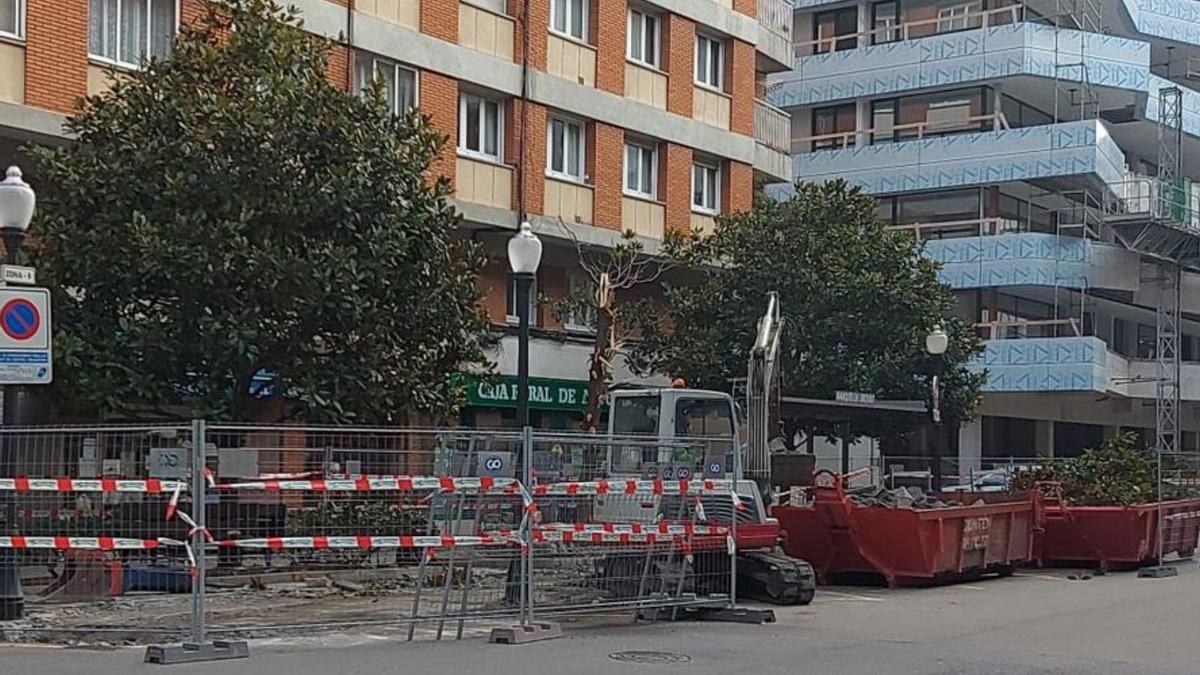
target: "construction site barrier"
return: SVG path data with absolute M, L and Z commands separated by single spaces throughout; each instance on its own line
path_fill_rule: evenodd
M 530 625 L 545 615 L 658 610 L 696 606 L 731 607 L 736 600 L 732 538 L 746 507 L 726 477 L 673 480 L 624 475 L 610 467 L 609 450 L 617 440 L 593 435 L 412 429 L 214 424 L 196 421 L 189 424 L 0 429 L 0 503 L 5 529 L 0 539 L 0 569 L 17 569 L 26 585 L 26 618 L 10 638 L 173 642 L 213 645 L 212 641 L 370 626 L 406 639 L 455 637 L 515 624 Z M 660 451 L 650 439 L 625 439 L 652 456 L 678 451 L 678 442 Z

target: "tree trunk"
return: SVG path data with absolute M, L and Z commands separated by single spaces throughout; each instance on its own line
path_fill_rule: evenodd
M 594 345 L 589 364 L 589 378 L 587 388 L 587 400 L 584 418 L 584 431 L 595 434 L 598 430 L 599 413 L 607 393 L 608 384 L 611 378 L 612 323 L 613 319 L 611 309 L 607 307 L 599 307 L 597 312 L 596 335 Z

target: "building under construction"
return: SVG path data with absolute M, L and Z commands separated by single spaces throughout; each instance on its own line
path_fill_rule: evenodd
M 773 102 L 791 113 L 794 174 L 798 180 L 845 179 L 880 198 L 880 217 L 923 242 L 925 254 L 943 264 L 942 277 L 958 294 L 961 317 L 976 326 L 986 348 L 976 367 L 989 371 L 980 418 L 951 437 L 946 473 L 967 472 L 1005 458 L 1075 454 L 1125 429 L 1140 432 L 1146 444 L 1163 450 L 1168 468 L 1194 464 L 1200 440 L 1200 303 L 1197 247 L 1200 235 L 1200 99 L 1200 25 L 1191 1 L 1041 0 L 1037 2 L 904 0 L 864 1 L 796 0 L 794 69 L 772 81 Z

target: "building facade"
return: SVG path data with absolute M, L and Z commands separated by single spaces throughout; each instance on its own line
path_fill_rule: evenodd
M 521 221 L 529 221 L 547 246 L 534 294 L 553 301 L 580 284 L 575 241 L 590 246 L 607 246 L 632 229 L 653 252 L 667 231 L 708 229 L 716 215 L 750 208 L 755 185 L 791 180 L 787 116 L 764 102 L 766 74 L 791 67 L 791 5 L 784 0 L 287 0 L 299 9 L 307 29 L 336 40 L 329 76 L 338 85 L 354 90 L 381 78 L 397 112 L 417 106 L 449 139 L 435 169 L 453 180 L 455 203 L 464 216 L 464 232 L 486 246 L 492 260 L 482 276 L 489 318 L 507 331 L 495 355 L 500 374 L 515 374 L 515 299 L 504 251 L 507 239 Z M 136 68 L 146 54 L 165 55 L 178 26 L 199 16 L 197 0 L 0 0 L 0 161 L 13 161 L 22 142 L 62 142 L 62 122 L 83 95 L 101 91 L 124 70 Z M 550 404 L 534 403 L 535 415 L 545 426 L 568 426 L 583 404 L 569 401 L 586 374 L 591 338 L 586 317 L 557 317 L 534 302 L 531 374 L 552 393 Z M 472 394 L 468 421 L 490 426 L 511 419 L 513 404 L 482 383 Z
M 1200 226 L 1191 179 L 1200 176 L 1200 3 L 1193 0 L 796 0 L 793 68 L 771 79 L 771 100 L 791 114 L 794 176 L 799 180 L 843 178 L 880 199 L 880 218 L 922 241 L 924 254 L 942 263 L 942 278 L 958 294 L 960 317 L 976 327 L 986 346 L 975 367 L 989 372 L 979 421 L 961 427 L 956 447 L 962 472 L 1001 458 L 1073 454 L 1127 428 L 1154 439 L 1157 376 L 1156 327 L 1161 291 L 1170 286 L 1157 263 L 1122 236 L 1119 224 L 1160 204 L 1160 165 L 1172 176 L 1180 166 L 1183 179 L 1171 181 L 1177 223 L 1185 232 Z M 1200 422 L 1200 299 L 1200 277 L 1183 274 L 1180 337 L 1182 447 L 1195 450 Z M 1172 123 L 1175 103 L 1181 104 L 1181 134 Z

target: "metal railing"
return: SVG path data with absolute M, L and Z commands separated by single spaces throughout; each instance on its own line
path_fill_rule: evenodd
M 54 640 L 87 633 L 122 640 L 179 640 L 203 645 L 212 635 L 227 638 L 272 636 L 365 626 L 406 637 L 463 638 L 465 631 L 534 623 L 537 616 L 733 606 L 736 563 L 725 542 L 736 535 L 734 481 L 703 474 L 707 454 L 730 450 L 711 439 L 656 440 L 579 434 L 506 431 L 216 424 L 194 421 L 191 425 L 0 429 L 0 450 L 14 474 L 0 476 L 5 531 L 0 534 L 0 571 L 16 569 L 27 584 L 26 620 L 5 633 L 8 639 Z M 665 458 L 695 474 L 693 481 L 646 472 Z
M 780 152 L 790 153 L 790 144 L 789 140 L 791 128 L 790 116 L 785 112 L 761 100 L 756 100 L 754 107 L 754 134 L 755 140 L 770 148 Z
M 985 115 L 971 115 L 951 120 L 922 121 L 895 125 L 886 127 L 851 130 L 791 139 L 793 143 L 812 143 L 815 151 L 851 147 L 859 145 L 871 145 L 924 139 L 928 135 L 936 136 L 1010 129 L 1009 123 L 1003 113 L 996 113 Z
M 1190 181 L 1180 178 L 1166 184 L 1156 177 L 1134 175 L 1113 186 L 1116 197 L 1110 196 L 1105 205 L 1105 213 L 1112 218 L 1130 217 L 1152 219 L 1174 223 L 1187 227 L 1200 228 L 1200 200 L 1194 192 Z
M 1016 231 L 1017 221 L 1011 219 L 998 217 L 919 223 L 915 223 L 888 225 L 888 229 L 909 233 L 919 242 L 931 239 L 930 232 L 942 235 L 948 234 L 960 236 L 991 236 Z
M 1067 327 L 1071 335 L 1075 337 L 1083 336 L 1080 319 L 1073 317 L 1061 319 L 1023 319 L 999 321 L 979 322 L 973 325 L 983 339 L 989 340 L 1012 339 L 1031 337 L 1058 337 L 1060 327 Z M 1038 335 L 1030 335 L 1031 328 Z
M 790 40 L 793 32 L 793 4 L 787 0 L 758 0 L 757 7 L 757 12 L 759 23 L 769 30 Z
M 953 16 L 904 22 L 893 23 L 869 30 L 823 37 L 793 44 L 796 57 L 839 51 L 839 46 L 853 40 L 853 46 L 844 49 L 916 39 L 954 32 L 1017 23 L 1023 20 L 1025 15 L 1025 5 L 1011 5 L 1011 6 Z

